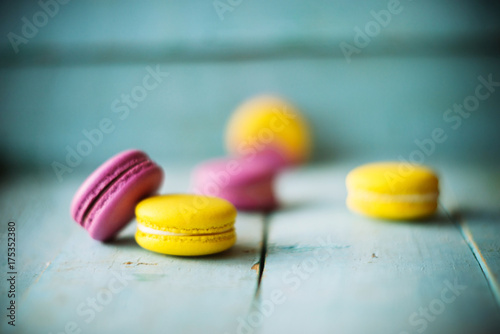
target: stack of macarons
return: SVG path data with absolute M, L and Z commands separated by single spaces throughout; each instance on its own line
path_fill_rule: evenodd
M 266 95 L 255 97 L 241 104 L 231 116 L 226 129 L 226 144 L 229 157 L 212 160 L 202 163 L 194 170 L 192 178 L 192 187 L 195 192 L 201 194 L 208 194 L 224 198 L 234 204 L 237 209 L 247 211 L 267 211 L 275 209 L 279 206 L 279 200 L 275 197 L 274 182 L 279 172 L 288 167 L 303 163 L 308 159 L 311 149 L 310 131 L 305 119 L 297 109 L 290 102 L 275 96 Z
M 243 103 L 232 115 L 227 125 L 226 135 L 227 157 L 207 161 L 197 165 L 192 174 L 192 194 L 175 194 L 157 195 L 164 177 L 162 169 L 140 150 L 128 150 L 115 155 L 100 166 L 85 180 L 76 193 L 71 204 L 71 214 L 74 220 L 86 229 L 92 238 L 101 241 L 107 241 L 115 237 L 135 216 L 137 220 L 136 242 L 144 248 L 159 253 L 182 256 L 196 256 L 217 253 L 230 248 L 236 241 L 235 222 L 238 210 L 267 212 L 280 207 L 274 188 L 274 182 L 278 174 L 285 169 L 305 162 L 310 155 L 311 141 L 309 128 L 304 118 L 296 108 L 283 99 L 272 96 L 259 96 Z M 439 183 L 436 174 L 429 168 L 401 162 L 369 163 L 354 169 L 347 175 L 346 182 L 348 191 L 347 206 L 352 211 L 376 218 L 402 220 L 417 219 L 431 215 L 436 211 L 439 193 Z

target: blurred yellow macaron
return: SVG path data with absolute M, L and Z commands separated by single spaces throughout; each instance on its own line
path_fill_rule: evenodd
M 226 130 L 226 145 L 229 153 L 238 156 L 250 155 L 266 149 L 272 149 L 279 152 L 290 165 L 298 164 L 307 160 L 310 155 L 311 147 L 311 140 L 309 127 L 305 119 L 295 107 L 284 99 L 270 95 L 262 95 L 249 99 L 238 107 L 229 119 Z
M 407 220 L 423 218 L 431 215 L 436 211 L 439 193 L 439 183 L 438 178 L 432 170 L 424 166 L 401 162 L 380 162 L 363 165 L 354 169 L 347 175 L 346 184 L 348 193 L 346 203 L 349 209 L 358 213 L 377 218 L 400 220 Z
M 179 194 L 150 197 L 142 201 L 136 206 L 137 230 L 135 237 L 138 244 L 145 249 L 155 252 L 172 255 L 185 256 L 195 256 L 206 255 L 221 252 L 231 247 L 236 242 L 236 235 L 234 227 L 237 212 L 233 205 L 227 201 L 219 198 L 197 195 Z

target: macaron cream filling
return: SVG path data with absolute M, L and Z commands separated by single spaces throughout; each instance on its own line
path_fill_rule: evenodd
M 149 234 L 167 236 L 195 236 L 214 235 L 221 234 L 229 232 L 234 231 L 234 229 L 233 225 L 229 226 L 228 228 L 214 233 L 200 233 L 196 231 L 191 232 L 178 233 L 162 230 L 160 230 L 142 225 L 142 224 L 138 223 L 137 226 L 138 230 L 144 233 Z

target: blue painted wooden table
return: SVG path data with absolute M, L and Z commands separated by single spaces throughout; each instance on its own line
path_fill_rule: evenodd
M 69 203 L 74 192 L 85 175 L 76 175 L 62 184 L 37 174 L 3 181 L 0 205 L 2 226 L 1 243 L 6 252 L 7 222 L 16 222 L 16 327 L 9 326 L 4 316 L 1 326 L 3 333 L 165 333 L 498 333 L 500 327 L 499 290 L 500 256 L 500 178 L 494 166 L 438 165 L 442 180 L 440 210 L 432 219 L 420 222 L 391 222 L 366 218 L 350 213 L 345 206 L 344 177 L 356 162 L 346 162 L 310 166 L 287 172 L 276 183 L 284 207 L 270 214 L 239 213 L 236 226 L 239 239 L 233 249 L 217 255 L 192 258 L 172 257 L 149 252 L 139 247 L 133 238 L 135 223 L 126 228 L 114 242 L 103 244 L 93 240 L 69 217 Z M 167 167 L 163 192 L 187 191 L 190 168 Z M 6 313 L 8 285 L 2 283 L 2 308 Z M 8 271 L 5 254 L 2 258 L 1 281 L 5 282 Z

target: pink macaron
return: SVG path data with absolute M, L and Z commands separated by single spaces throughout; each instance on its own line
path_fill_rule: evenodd
M 266 150 L 254 154 L 242 157 L 214 159 L 201 164 L 196 167 L 192 176 L 192 187 L 195 193 L 223 198 L 232 203 L 237 209 L 245 211 L 269 211 L 275 209 L 278 205 L 274 190 L 274 181 L 276 174 L 286 166 L 286 162 L 281 155 L 272 150 Z
M 82 184 L 74 196 L 71 206 L 71 215 L 75 221 L 85 228 L 93 239 L 104 241 L 111 239 L 129 222 L 133 219 L 136 204 L 144 198 L 156 193 L 163 180 L 163 170 L 157 165 L 144 153 L 138 150 L 127 150 L 112 157 L 93 172 Z

